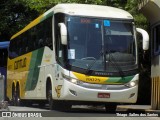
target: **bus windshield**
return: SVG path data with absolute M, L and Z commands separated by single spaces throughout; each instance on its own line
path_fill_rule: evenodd
M 89 69 L 96 71 L 103 71 L 114 72 L 118 70 L 114 67 L 115 65 L 114 63 L 123 70 L 127 70 L 134 69 L 133 65 L 134 66 L 137 66 L 136 57 L 136 45 L 134 35 L 134 30 L 132 21 L 114 20 L 95 18 L 77 17 L 73 17 L 69 16 L 68 18 L 67 16 L 68 39 L 68 61 L 70 65 L 79 68 L 86 69 L 93 64 L 91 68 Z

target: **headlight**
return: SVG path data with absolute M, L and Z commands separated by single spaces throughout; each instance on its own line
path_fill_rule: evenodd
M 65 76 L 62 72 L 62 77 L 70 82 L 74 84 L 78 84 L 77 85 L 81 84 L 81 80 L 80 82 L 79 80 L 66 75 Z
M 78 80 L 76 79 L 71 78 L 70 82 L 75 83 L 73 84 L 78 84 Z
M 125 84 L 125 86 L 130 87 L 130 88 L 136 86 L 138 84 L 138 80 L 134 80 L 136 81 L 130 81 L 129 83 Z

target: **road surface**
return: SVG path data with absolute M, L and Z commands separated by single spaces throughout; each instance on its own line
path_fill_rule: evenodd
M 83 106 L 76 106 L 72 107 L 72 110 L 67 112 L 59 111 L 51 110 L 53 111 L 48 110 L 48 108 L 47 107 L 43 108 L 38 108 L 37 106 L 31 107 L 21 107 L 9 106 L 9 109 L 5 111 L 3 110 L 1 111 L 6 112 L 11 112 L 12 116 L 11 118 L 9 117 L 1 117 L 0 120 L 129 120 L 160 120 L 160 118 L 158 117 L 154 117 L 154 115 L 151 116 L 153 117 L 136 117 L 136 115 L 148 115 L 144 113 L 143 114 L 135 112 L 133 112 L 133 111 L 126 114 L 125 112 L 121 113 L 123 112 L 116 111 L 115 113 L 107 113 L 104 108 L 100 106 L 101 107 Z M 38 116 L 38 118 L 32 117 L 33 114 Z M 133 115 L 135 117 L 129 117 Z M 18 115 L 19 115 L 19 117 L 15 116 Z M 122 117 L 117 117 L 117 116 L 121 116 Z M 28 119 L 28 115 L 30 116 Z M 123 117 L 126 116 L 127 114 L 127 117 Z M 23 118 L 21 117 L 22 115 L 23 117 Z M 51 117 L 46 117 L 49 116 Z M 19 113 L 21 114 L 18 114 Z

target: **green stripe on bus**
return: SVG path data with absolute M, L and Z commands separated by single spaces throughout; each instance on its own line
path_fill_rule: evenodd
M 107 79 L 106 82 L 107 83 L 113 83 L 122 84 L 130 82 L 133 78 L 135 76 L 128 76 L 126 77 L 109 77 L 108 81 Z
M 29 72 L 26 83 L 26 88 L 25 88 L 27 91 L 32 90 L 34 90 L 37 84 L 39 75 L 40 68 L 38 66 L 42 65 L 41 64 L 43 54 L 44 50 L 44 48 L 40 48 L 42 49 L 37 50 L 32 53 L 32 56 L 29 69 Z
M 41 22 L 52 16 L 53 16 L 54 12 L 53 14 L 53 11 L 49 13 L 43 17 L 42 18 L 40 21 Z

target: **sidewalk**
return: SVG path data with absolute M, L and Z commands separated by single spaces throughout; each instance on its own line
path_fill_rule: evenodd
M 151 105 L 118 105 L 117 107 L 117 111 L 136 111 L 149 112 L 160 113 L 160 110 L 153 110 L 151 109 Z

